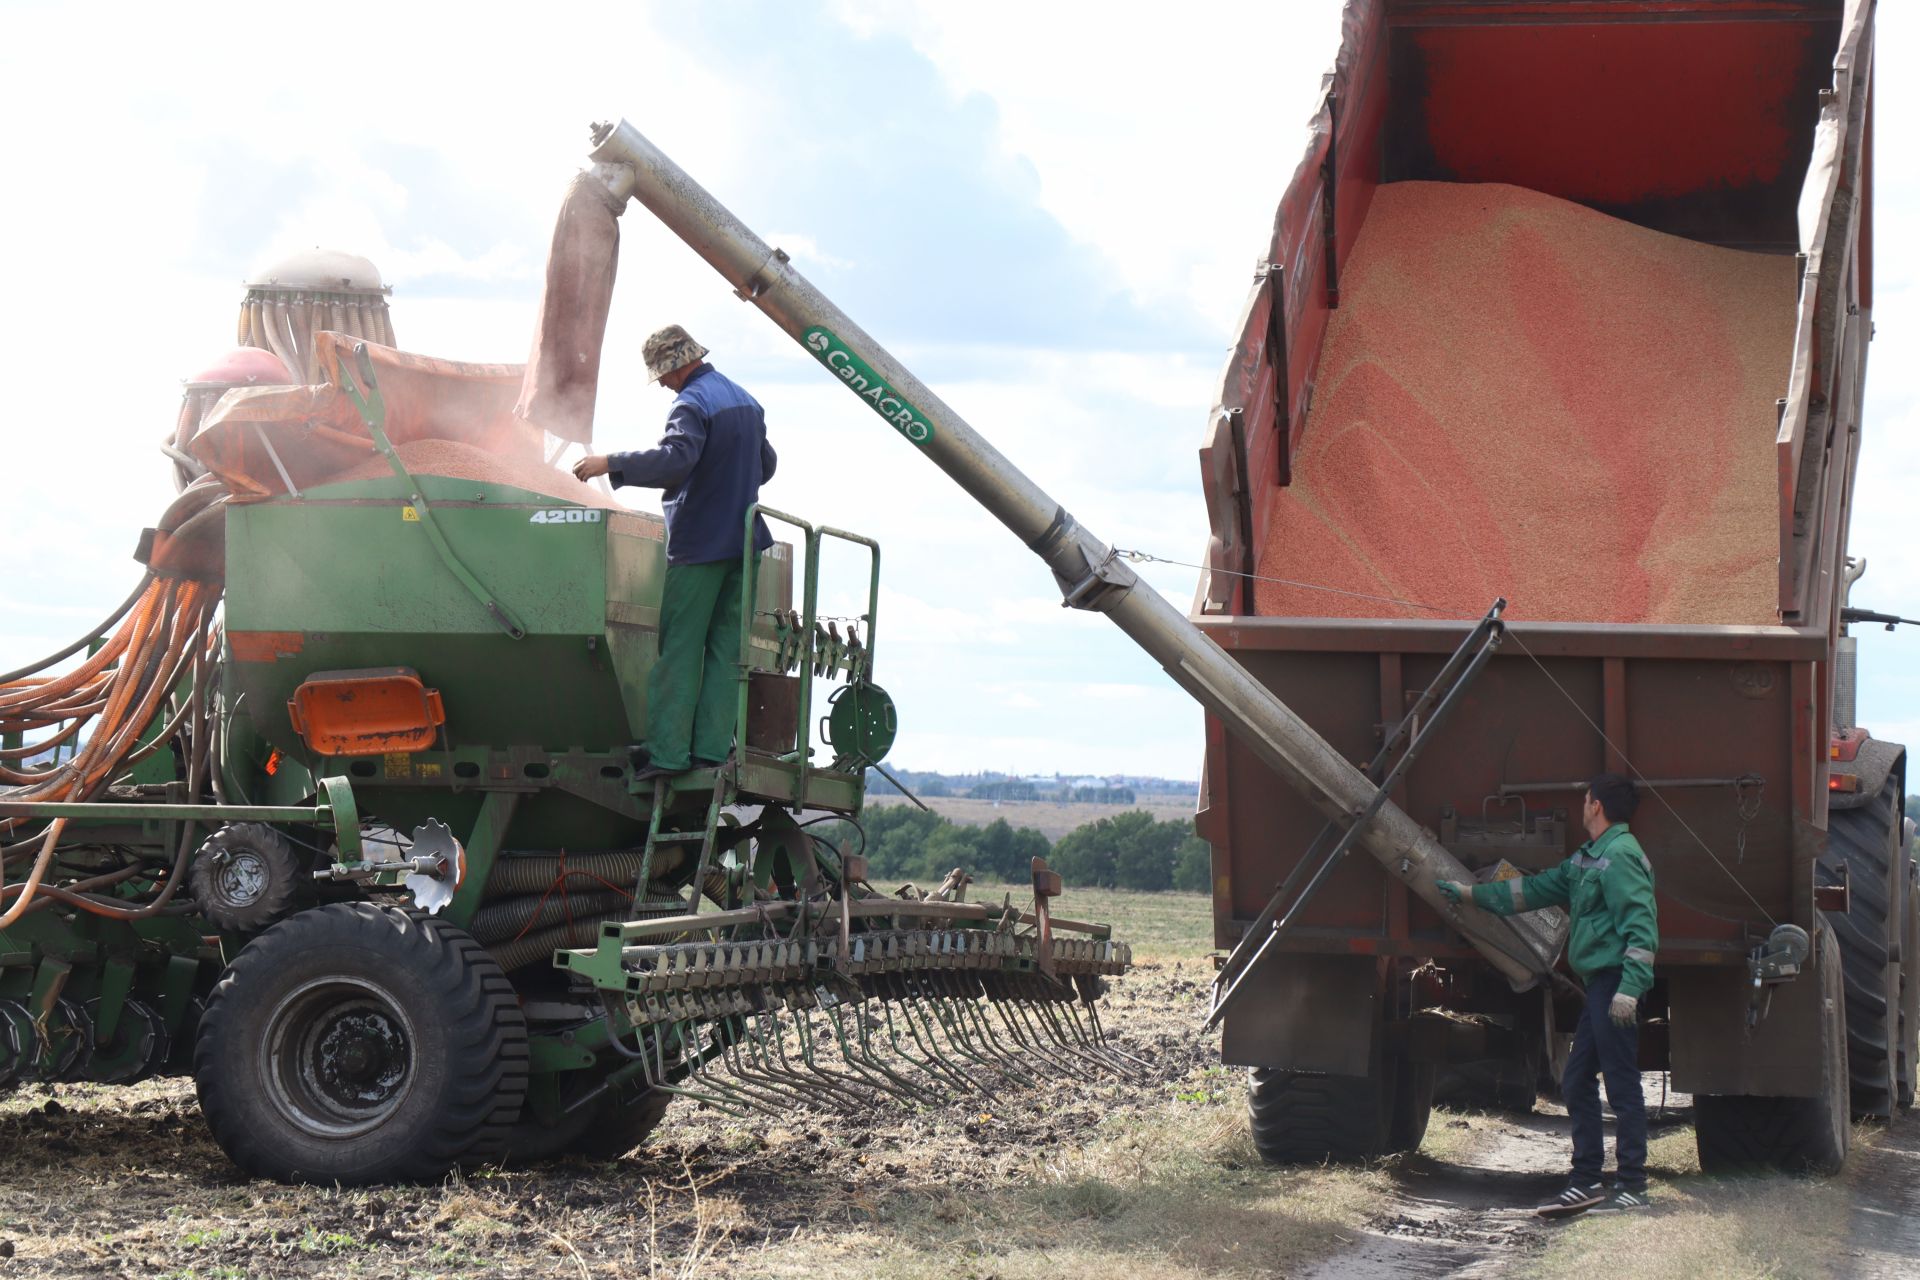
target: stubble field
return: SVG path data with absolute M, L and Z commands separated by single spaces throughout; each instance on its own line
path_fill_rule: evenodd
M 570 1160 L 526 1170 L 480 1169 L 438 1185 L 358 1190 L 283 1187 L 240 1177 L 205 1133 L 188 1080 L 157 1081 L 126 1090 L 66 1085 L 20 1091 L 0 1105 L 0 1276 L 269 1277 L 946 1277 L 967 1280 L 1068 1276 L 1152 1280 L 1289 1276 L 1493 1275 L 1724 1278 L 1912 1274 L 1920 1212 L 1920 1142 L 1911 1123 L 1873 1134 L 1849 1179 L 1826 1183 L 1789 1179 L 1709 1180 L 1698 1173 L 1683 1109 L 1657 1124 L 1653 1160 L 1659 1207 L 1651 1217 L 1542 1228 L 1525 1210 L 1565 1167 L 1565 1117 L 1547 1103 L 1532 1118 L 1437 1112 L 1422 1151 L 1367 1167 L 1276 1170 L 1262 1165 L 1246 1140 L 1240 1076 L 1217 1065 L 1217 1046 L 1198 1034 L 1211 968 L 1208 900 L 1195 895 L 1076 891 L 1059 903 L 1063 915 L 1110 920 L 1136 944 L 1137 970 L 1117 982 L 1102 1015 L 1116 1044 L 1150 1065 L 1144 1084 L 1095 1079 L 1000 1091 L 990 1099 L 881 1112 L 855 1121 L 800 1111 L 784 1121 L 743 1123 L 678 1100 L 648 1144 L 616 1162 Z

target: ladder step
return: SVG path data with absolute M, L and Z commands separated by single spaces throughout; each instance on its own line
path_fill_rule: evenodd
M 658 833 L 651 838 L 656 843 L 674 841 L 705 840 L 708 834 L 703 831 L 693 831 L 691 832 L 664 832 Z

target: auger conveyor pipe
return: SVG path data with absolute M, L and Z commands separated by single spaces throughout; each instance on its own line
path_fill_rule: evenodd
M 1136 574 L 793 267 L 784 253 L 768 245 L 632 126 L 624 121 L 592 128 L 597 172 L 616 197 L 636 199 L 720 273 L 727 282 L 837 375 L 886 421 L 1033 550 L 1051 569 L 1069 605 L 1104 613 L 1283 779 L 1331 819 L 1349 823 L 1363 813 L 1376 790 L 1367 777 Z M 1532 985 L 1550 971 L 1552 960 L 1499 917 L 1449 904 L 1435 886 L 1442 879 L 1472 882 L 1473 875 L 1403 810 L 1389 801 L 1359 835 L 1358 842 L 1393 876 L 1442 913 L 1518 990 Z

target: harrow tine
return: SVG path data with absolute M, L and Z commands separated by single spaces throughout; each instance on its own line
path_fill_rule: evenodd
M 820 1062 L 815 1047 L 816 1036 L 813 1021 L 813 1008 L 811 1003 L 807 1006 L 796 1010 L 796 1024 L 799 1029 L 802 1061 L 808 1070 L 819 1076 L 829 1087 L 857 1091 L 864 1108 L 871 1108 L 879 1102 L 879 1097 L 867 1091 L 875 1087 L 869 1082 L 853 1074 L 833 1070 Z
M 903 1101 L 911 1102 L 920 1100 L 910 1088 L 861 1046 L 856 1047 L 855 1038 L 848 1035 L 844 1020 L 849 1011 L 838 1002 L 827 1010 L 843 1060 L 850 1071 L 876 1088 Z M 864 1011 L 857 1008 L 851 1011 L 856 1023 L 864 1023 Z
M 972 1007 L 972 1002 L 953 990 L 953 974 L 943 973 L 935 975 L 935 981 L 948 990 L 947 1003 L 953 1014 L 955 1031 L 961 1038 L 966 1052 L 977 1061 L 1025 1085 L 1037 1084 L 1039 1080 L 1014 1062 L 1011 1055 L 988 1056 L 990 1051 L 978 1045 L 971 1024 L 978 1011 Z
M 992 1024 L 981 1007 L 983 1001 L 975 997 L 974 991 L 984 997 L 984 989 L 976 983 L 970 983 L 974 990 L 962 993 L 959 997 L 961 1010 L 986 1050 L 1000 1062 L 1002 1071 L 1028 1083 L 1037 1083 L 1038 1079 L 1015 1051 L 1007 1047 L 994 1033 Z M 960 987 L 967 976 L 950 974 L 946 976 L 949 987 Z
M 992 997 L 995 1011 L 1010 1033 L 1034 1062 L 1057 1077 L 1065 1079 L 1077 1078 L 1081 1074 L 1047 1050 L 1033 1028 L 1025 1021 L 1021 998 L 1001 990 Z
M 926 1017 L 926 1010 L 918 1007 L 921 997 L 903 982 L 899 988 L 899 1002 L 901 1017 L 907 1024 L 910 1036 L 926 1057 L 926 1062 L 921 1065 L 941 1079 L 953 1083 L 964 1093 L 985 1093 L 985 1086 L 948 1061 L 935 1029 Z M 888 1015 L 890 1020 L 892 1006 L 888 1004 Z
M 827 1099 L 830 1108 L 851 1115 L 870 1108 L 877 1102 L 863 1088 L 839 1085 L 832 1074 L 821 1069 L 813 1062 L 810 1010 L 788 992 L 787 1006 L 792 1015 L 793 1037 L 799 1047 L 802 1071 L 796 1069 L 787 1054 L 787 1037 L 784 1033 L 773 1038 L 772 1043 L 784 1072 L 803 1084 L 808 1091 Z
M 1066 1051 L 1096 1067 L 1132 1078 L 1133 1074 L 1117 1063 L 1101 1055 L 1087 1039 L 1085 1029 L 1072 1015 L 1071 1000 L 1043 999 L 1039 1004 L 1041 1013 L 1058 1031 L 1062 1046 Z M 1065 1017 L 1060 1010 L 1061 1004 L 1068 1006 Z
M 924 1060 L 909 1052 L 902 1043 L 894 1019 L 895 996 L 882 997 L 881 1005 L 889 1042 L 898 1055 L 932 1080 L 934 1088 L 944 1097 L 946 1089 L 956 1087 L 964 1094 L 984 1092 L 980 1085 L 930 1053 L 916 1021 L 903 1005 L 901 1019 L 907 1022 L 909 1035 L 922 1054 L 929 1054 Z
M 728 1102 L 669 1082 L 669 1073 L 665 1059 L 664 1047 L 667 1037 L 663 1033 L 649 1037 L 653 1053 L 651 1060 L 643 1057 L 643 1074 L 647 1076 L 649 1086 L 674 1095 L 687 1097 L 710 1106 L 724 1113 L 743 1119 L 750 1118 L 751 1113 L 738 1111 Z M 693 1024 L 689 1021 L 675 1024 L 675 1033 L 682 1047 L 681 1052 L 685 1056 L 687 1041 L 684 1037 Z
M 727 1020 L 734 1016 L 730 1010 L 722 1017 L 717 1017 L 709 1032 L 712 1042 L 719 1050 L 718 1054 L 700 1056 L 695 1071 L 705 1087 L 718 1092 L 721 1096 L 738 1099 L 740 1104 L 763 1114 L 780 1115 L 780 1109 L 768 1103 L 762 1095 L 748 1084 L 733 1067 L 733 1036 L 729 1034 Z M 724 1077 L 713 1069 L 716 1060 L 722 1060 L 731 1074 Z M 722 1012 L 717 1008 L 713 1008 L 715 1014 Z
M 769 1025 L 778 1026 L 778 1008 L 771 1008 L 747 1021 L 738 1046 L 738 1055 L 733 1064 L 736 1073 L 744 1078 L 762 1082 L 762 1087 L 789 1102 L 810 1100 L 811 1096 L 797 1082 L 783 1078 L 772 1065 L 765 1044 Z
M 1097 1005 L 1083 995 L 1077 1003 L 1080 1011 L 1084 1012 L 1092 1028 L 1095 1039 L 1102 1053 L 1113 1057 L 1140 1072 L 1150 1073 L 1153 1067 L 1144 1060 L 1117 1048 L 1108 1038 L 1100 1021 Z
M 746 1053 L 742 1048 L 739 1040 L 729 1035 L 725 1038 L 722 1056 L 733 1078 L 735 1087 L 755 1098 L 765 1099 L 770 1091 L 775 1102 L 783 1105 L 790 1104 L 792 1100 L 790 1094 L 777 1090 L 769 1090 L 748 1067 L 745 1061 Z M 743 1022 L 740 1030 L 743 1038 L 746 1030 Z M 768 1114 L 779 1114 L 771 1108 L 767 1107 Z

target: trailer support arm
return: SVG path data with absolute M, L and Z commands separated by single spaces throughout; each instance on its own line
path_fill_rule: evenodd
M 1157 591 L 1140 583 L 1134 572 L 790 265 L 785 253 L 769 246 L 633 127 L 625 122 L 594 125 L 592 158 L 615 196 L 631 195 L 720 273 L 743 300 L 750 301 L 824 365 L 1048 564 L 1069 606 L 1103 612 L 1282 778 L 1328 817 L 1345 825 L 1363 820 L 1377 789 L 1369 780 Z M 1534 985 L 1554 962 L 1505 921 L 1474 908 L 1450 904 L 1436 889 L 1438 879 L 1472 880 L 1471 874 L 1403 810 L 1388 802 L 1364 826 L 1357 839 L 1384 868 L 1451 921 L 1518 990 Z

